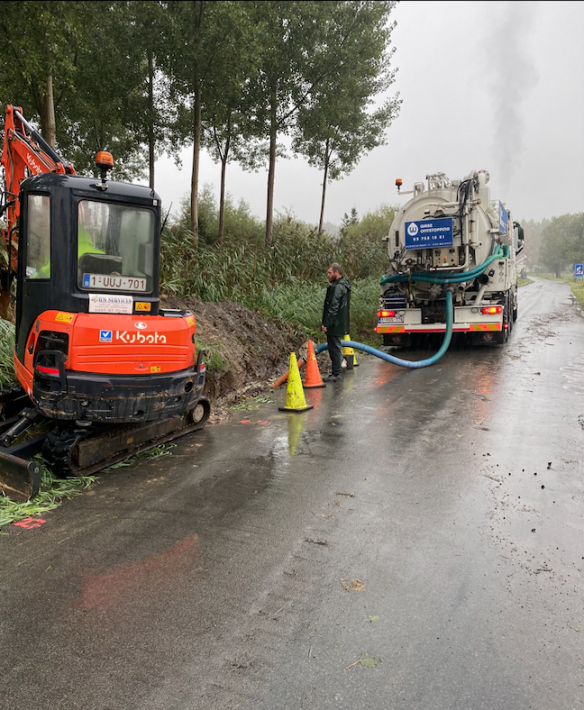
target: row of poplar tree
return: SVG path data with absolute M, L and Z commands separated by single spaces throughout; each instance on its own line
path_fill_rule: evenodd
M 200 150 L 205 149 L 221 164 L 219 239 L 222 235 L 226 166 L 232 160 L 251 170 L 267 165 L 266 246 L 272 243 L 273 205 L 276 159 L 291 149 L 323 172 L 321 229 L 327 183 L 350 171 L 364 154 L 381 143 L 401 104 L 398 94 L 388 98 L 388 90 L 394 81 L 391 14 L 396 2 L 374 0 L 262 1 L 209 0 L 102 2 L 43 1 L 3 2 L 0 17 L 0 100 L 22 107 L 25 118 L 39 123 L 43 136 L 83 173 L 91 172 L 96 151 L 106 149 L 114 154 L 118 179 L 129 180 L 147 176 L 153 188 L 156 157 L 166 153 L 177 158 L 184 146 L 192 146 L 191 227 L 195 249 L 198 243 L 198 201 Z

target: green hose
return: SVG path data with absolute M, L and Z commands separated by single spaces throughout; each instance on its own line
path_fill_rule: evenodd
M 380 285 L 391 283 L 399 283 L 407 281 L 415 281 L 439 284 L 443 285 L 460 283 L 472 280 L 484 272 L 487 267 L 495 260 L 500 259 L 507 259 L 509 256 L 509 247 L 506 245 L 499 247 L 495 253 L 488 257 L 486 261 L 482 264 L 469 271 L 453 275 L 445 274 L 422 272 L 418 272 L 406 274 L 397 274 L 381 278 Z
M 425 360 L 414 362 L 401 359 L 392 356 L 384 352 L 363 344 L 350 341 L 342 340 L 342 346 L 359 350 L 375 356 L 385 361 L 404 367 L 412 369 L 417 369 L 435 364 L 446 352 L 451 341 L 453 325 L 453 306 L 452 293 L 450 290 L 445 293 L 446 299 L 446 327 L 445 336 L 442 345 L 435 355 Z M 315 347 L 315 353 L 317 354 L 327 349 L 327 344 L 323 344 Z

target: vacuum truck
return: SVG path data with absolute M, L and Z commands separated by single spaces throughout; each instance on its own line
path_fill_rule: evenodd
M 447 330 L 446 307 L 446 293 L 450 291 L 453 305 L 452 333 L 465 333 L 475 343 L 504 344 L 511 332 L 518 313 L 516 257 L 523 247 L 523 230 L 503 203 L 490 197 L 488 171 L 472 171 L 464 180 L 451 180 L 442 173 L 425 176 L 427 183 L 415 182 L 412 191 L 404 193 L 412 196 L 406 204 L 396 211 L 389 235 L 384 238 L 388 245 L 390 266 L 382 279 L 376 331 L 383 336 L 384 346 L 408 346 L 416 336 L 431 333 L 443 333 Z M 396 184 L 399 194 L 403 180 L 397 179 Z

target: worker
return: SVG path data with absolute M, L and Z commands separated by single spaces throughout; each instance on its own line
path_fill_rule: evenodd
M 86 226 L 88 222 L 88 206 L 93 203 L 88 203 L 83 201 L 79 203 L 79 210 L 78 215 L 79 219 L 78 234 L 78 259 L 86 253 L 95 254 L 104 254 L 105 252 L 94 245 L 93 239 Z
M 342 354 L 341 337 L 350 333 L 350 302 L 351 286 L 347 278 L 343 275 L 341 266 L 337 263 L 333 263 L 328 267 L 327 276 L 329 283 L 325 298 L 323 310 L 321 330 L 326 333 L 328 350 L 331 361 L 331 374 L 323 379 L 324 382 L 336 382 L 342 377 Z

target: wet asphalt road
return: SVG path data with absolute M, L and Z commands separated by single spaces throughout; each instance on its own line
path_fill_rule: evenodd
M 315 408 L 300 415 L 278 412 L 286 393 L 278 390 L 275 403 L 254 411 L 234 413 L 233 420 L 180 440 L 170 456 L 102 475 L 94 488 L 47 515 L 40 529 L 5 528 L 0 540 L 0 705 L 3 709 L 166 710 L 305 710 L 372 708 L 383 710 L 579 710 L 584 707 L 584 482 L 584 323 L 565 284 L 538 281 L 520 290 L 519 320 L 505 348 L 451 349 L 435 367 L 410 371 L 357 353 L 359 367 L 339 383 L 305 393 Z M 365 653 L 381 661 L 375 668 L 356 663 Z M 404 355 L 417 360 L 429 353 L 411 352 Z

